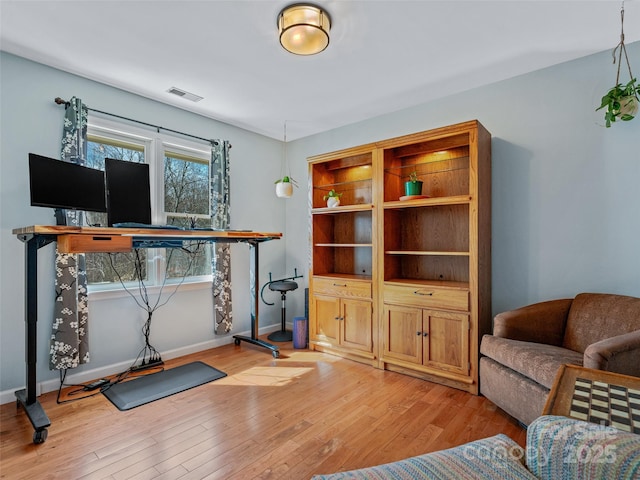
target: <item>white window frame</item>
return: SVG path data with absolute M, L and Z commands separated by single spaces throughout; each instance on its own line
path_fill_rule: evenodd
M 142 128 L 123 123 L 113 121 L 100 115 L 91 114 L 88 119 L 87 134 L 93 136 L 106 138 L 142 146 L 145 154 L 145 163 L 149 164 L 150 186 L 153 224 L 165 224 L 168 216 L 164 210 L 164 167 L 165 149 L 171 152 L 180 153 L 201 159 L 208 162 L 211 156 L 211 149 L 205 145 L 162 133 L 151 132 Z M 147 291 L 151 294 L 159 294 L 163 283 L 173 290 L 178 283 L 178 290 L 192 290 L 207 289 L 211 287 L 213 279 L 212 274 L 177 278 L 164 279 L 165 263 L 165 249 L 147 249 L 148 257 L 154 259 L 147 262 L 148 272 L 148 280 Z M 90 284 L 88 290 L 90 298 L 95 299 L 115 298 L 129 295 L 119 282 L 98 285 Z M 130 282 L 125 285 L 128 290 L 137 286 L 137 282 Z

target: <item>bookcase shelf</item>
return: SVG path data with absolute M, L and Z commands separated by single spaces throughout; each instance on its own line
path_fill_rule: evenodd
M 335 207 L 323 207 L 313 208 L 311 211 L 312 214 L 336 214 L 348 212 L 369 211 L 373 210 L 373 204 L 368 203 L 366 204 L 346 205 L 342 205 Z
M 395 250 L 384 251 L 386 255 L 406 255 L 429 256 L 469 256 L 469 252 L 443 251 L 417 251 Z
M 394 209 L 431 206 L 464 204 L 468 204 L 473 201 L 473 197 L 466 195 L 461 195 L 457 196 L 449 196 L 418 199 L 387 201 L 383 203 L 383 209 Z
M 339 157 L 328 158 L 310 165 L 310 175 L 313 180 L 311 186 L 311 207 L 315 210 L 325 208 L 327 204 L 324 198 L 330 190 L 335 190 L 340 196 L 341 208 L 354 208 L 358 206 L 365 208 L 372 208 L 373 198 L 373 186 L 372 151 L 365 148 Z

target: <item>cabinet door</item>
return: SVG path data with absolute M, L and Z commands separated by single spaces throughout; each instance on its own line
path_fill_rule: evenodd
M 313 295 L 313 305 L 315 340 L 328 342 L 334 345 L 339 345 L 340 319 L 340 299 L 335 297 L 322 296 L 318 295 Z
M 469 318 L 467 314 L 432 311 L 424 310 L 423 319 L 425 330 L 428 334 L 423 337 L 424 365 L 434 368 L 465 375 L 469 375 Z
M 422 323 L 422 309 L 385 304 L 384 306 L 383 337 L 383 352 L 385 358 L 394 359 L 420 364 L 422 363 L 423 334 Z
M 341 301 L 341 319 L 342 333 L 341 342 L 342 346 L 362 350 L 368 352 L 372 352 L 372 306 L 371 302 L 360 300 L 342 298 Z

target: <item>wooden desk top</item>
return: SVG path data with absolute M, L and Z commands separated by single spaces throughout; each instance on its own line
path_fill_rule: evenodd
M 183 238 L 187 237 L 212 239 L 255 240 L 265 240 L 278 239 L 282 237 L 282 233 L 276 232 L 260 232 L 240 230 L 184 230 L 180 229 L 136 228 L 92 227 L 58 226 L 35 225 L 13 229 L 12 234 L 18 235 L 112 235 L 138 237 L 178 237 Z
M 640 433 L 640 378 L 616 373 L 585 368 L 574 365 L 563 365 L 559 370 L 543 411 L 543 415 L 560 415 L 596 423 L 613 426 L 621 430 Z

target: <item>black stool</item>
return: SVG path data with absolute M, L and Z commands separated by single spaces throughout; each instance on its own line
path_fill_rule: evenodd
M 281 316 L 281 330 L 273 332 L 266 337 L 270 340 L 281 342 L 291 341 L 293 337 L 292 331 L 286 331 L 286 292 L 298 289 L 298 284 L 293 281 L 286 280 L 284 281 L 277 281 L 269 283 L 269 289 L 273 291 L 277 291 L 281 292 L 282 305 Z

